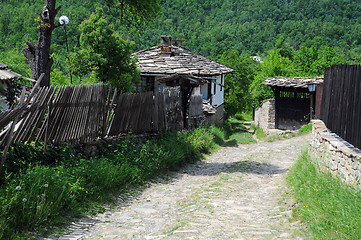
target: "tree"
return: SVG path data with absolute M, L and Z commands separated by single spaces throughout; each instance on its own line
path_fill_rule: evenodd
M 251 110 L 251 97 L 249 93 L 249 87 L 253 80 L 254 80 L 256 68 L 258 67 L 258 63 L 254 61 L 249 57 L 241 56 L 238 51 L 234 50 L 230 50 L 218 56 L 218 61 L 236 70 L 236 72 L 226 77 L 225 82 L 225 97 L 224 102 L 226 113 L 229 115 L 233 115 L 242 112 L 246 110 Z
M 80 43 L 80 48 L 71 57 L 71 67 L 76 75 L 82 76 L 90 74 L 93 77 L 100 81 L 113 84 L 111 85 L 127 92 L 133 90 L 134 84 L 139 78 L 140 73 L 136 66 L 136 58 L 130 56 L 131 55 L 134 44 L 128 40 L 124 40 L 114 29 L 113 25 L 109 25 L 104 17 L 103 9 L 97 8 L 95 13 L 92 14 L 89 19 L 85 20 L 79 27 L 81 32 Z
M 54 29 L 60 25 L 55 25 L 54 21 L 57 14 L 61 7 L 56 7 L 56 0 L 45 0 L 45 5 L 40 16 L 38 28 L 39 28 L 38 40 L 37 44 L 30 41 L 26 42 L 27 46 L 23 50 L 23 54 L 27 59 L 31 69 L 33 79 L 38 79 L 42 73 L 46 73 L 40 85 L 41 86 L 50 86 L 50 71 L 53 64 L 53 60 L 50 56 L 50 51 L 52 34 Z M 138 24 L 151 21 L 154 16 L 160 12 L 160 0 L 105 0 L 111 7 L 120 8 L 121 14 L 121 18 Z
M 52 33 L 55 28 L 54 20 L 60 8 L 61 7 L 56 8 L 56 0 L 46 0 L 41 15 L 38 28 L 39 28 L 38 42 L 39 43 L 35 44 L 30 41 L 26 41 L 27 47 L 23 49 L 23 54 L 27 59 L 31 69 L 32 73 L 32 79 L 38 79 L 42 73 L 46 73 L 40 85 L 41 86 L 50 86 L 50 71 L 54 60 L 50 56 L 50 50 Z

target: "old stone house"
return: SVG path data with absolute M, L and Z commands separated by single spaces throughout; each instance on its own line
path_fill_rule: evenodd
M 172 40 L 170 36 L 161 36 L 161 41 L 160 45 L 134 53 L 138 58 L 137 66 L 141 71 L 141 82 L 137 87 L 138 91 L 150 90 L 156 92 L 161 92 L 169 81 L 164 81 L 164 77 L 174 76 L 174 79 L 179 79 L 179 76 L 191 83 L 186 85 L 195 85 L 192 89 L 192 94 L 201 94 L 205 107 L 204 112 L 208 113 L 210 122 L 218 122 L 223 120 L 224 116 L 224 93 L 225 75 L 234 71 L 233 69 L 182 47 L 183 40 Z M 208 103 L 208 109 L 206 106 Z

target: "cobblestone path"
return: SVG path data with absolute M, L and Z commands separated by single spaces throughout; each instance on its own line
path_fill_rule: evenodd
M 60 240 L 71 239 L 168 239 L 303 239 L 305 235 L 304 228 L 300 222 L 290 222 L 292 199 L 287 194 L 288 190 L 285 183 L 285 178 L 289 169 L 296 159 L 302 148 L 307 146 L 310 139 L 310 134 L 298 137 L 272 142 L 262 142 L 255 144 L 221 148 L 201 162 L 190 165 L 173 175 L 170 180 L 163 180 L 151 184 L 140 193 L 122 204 L 121 197 L 119 206 L 112 210 L 107 211 L 92 218 L 85 218 L 71 227 L 75 230 L 70 234 L 62 236 Z

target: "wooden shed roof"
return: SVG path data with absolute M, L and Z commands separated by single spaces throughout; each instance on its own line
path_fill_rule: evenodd
M 7 65 L 3 64 L 0 64 L 0 80 L 11 80 L 17 77 L 20 77 L 21 75 L 10 70 Z
M 310 83 L 314 83 L 318 84 L 323 83 L 323 77 L 308 78 L 290 77 L 270 77 L 265 80 L 262 84 L 267 85 L 272 87 L 276 87 L 295 88 L 308 88 L 307 84 Z
M 194 53 L 189 50 L 179 46 L 175 46 L 171 45 L 169 54 L 162 54 L 162 46 L 156 46 L 149 49 L 144 50 L 134 53 L 138 58 L 137 66 L 141 69 L 141 74 L 185 74 L 192 75 L 209 76 L 213 76 L 223 74 L 230 73 L 235 70 L 210 59 L 198 54 Z

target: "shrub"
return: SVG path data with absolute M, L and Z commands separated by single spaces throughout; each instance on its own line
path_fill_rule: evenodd
M 43 143 L 38 143 L 34 145 L 27 144 L 21 143 L 13 143 L 10 148 L 7 156 L 7 160 L 4 167 L 9 173 L 11 172 L 15 173 L 21 170 L 28 169 L 29 164 L 34 165 L 38 164 L 48 166 L 55 166 L 67 163 L 67 164 L 71 164 L 77 162 L 79 158 L 77 156 L 74 151 L 72 147 L 64 143 L 59 144 L 55 145 L 47 145 L 47 151 L 43 154 Z

